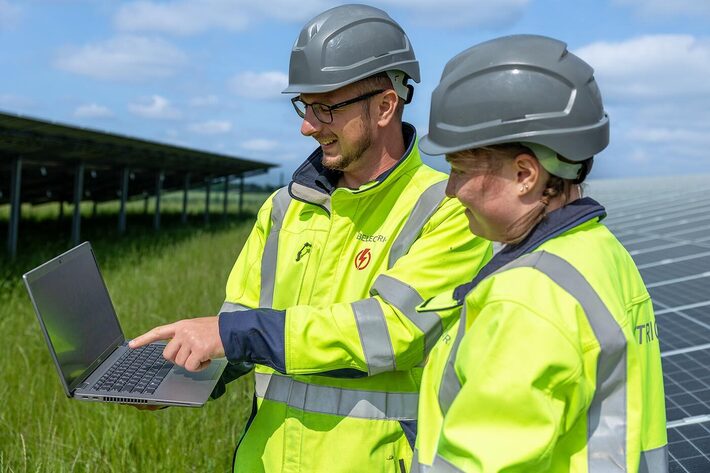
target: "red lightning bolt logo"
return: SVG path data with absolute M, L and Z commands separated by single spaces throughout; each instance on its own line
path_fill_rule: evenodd
M 369 247 L 360 251 L 355 258 L 354 262 L 356 269 L 361 270 L 365 269 L 369 264 L 371 260 L 371 253 Z

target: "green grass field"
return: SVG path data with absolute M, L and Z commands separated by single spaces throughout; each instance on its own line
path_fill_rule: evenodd
M 57 203 L 24 209 L 17 260 L 10 262 L 3 253 L 0 260 L 0 472 L 201 472 L 228 471 L 231 466 L 232 454 L 251 407 L 251 376 L 233 382 L 226 395 L 202 408 L 171 408 L 155 412 L 143 411 L 127 406 L 74 401 L 65 397 L 25 289 L 20 278 L 22 273 L 68 248 L 70 220 L 56 221 Z M 86 219 L 82 225 L 82 240 L 91 240 L 125 334 L 130 338 L 154 326 L 181 318 L 215 314 L 223 301 L 226 278 L 252 226 L 256 209 L 265 195 L 248 196 L 245 214 L 222 216 L 218 197 L 213 202 L 209 227 L 204 225 L 199 201 L 192 206 L 188 226 L 179 225 L 179 199 L 165 199 L 161 232 L 152 231 L 152 215 L 143 215 L 143 202 L 133 202 L 129 207 L 128 234 L 116 237 L 116 217 L 114 204 L 100 204 L 96 217 Z M 1 242 L 7 233 L 7 220 L 0 211 Z M 92 207 L 85 204 L 81 213 L 89 216 Z M 229 206 L 234 213 L 238 205 L 233 200 Z

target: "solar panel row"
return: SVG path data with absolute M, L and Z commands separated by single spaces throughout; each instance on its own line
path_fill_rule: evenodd
M 635 180 L 629 181 L 591 181 L 588 193 L 606 206 L 608 213 L 605 223 L 629 251 L 637 264 L 651 295 L 656 313 L 664 373 L 671 473 L 710 473 L 710 197 L 705 189 L 709 176 Z

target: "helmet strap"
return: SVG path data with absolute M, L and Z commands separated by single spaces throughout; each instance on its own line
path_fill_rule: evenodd
M 405 104 L 410 103 L 413 96 L 413 87 L 407 83 L 408 78 L 406 74 L 399 70 L 387 70 L 386 73 L 390 80 L 397 95 L 404 100 Z
M 569 179 L 573 180 L 578 178 L 583 166 L 581 163 L 569 163 L 559 160 L 556 152 L 548 147 L 536 143 L 526 142 L 521 142 L 522 145 L 531 149 L 544 169 L 551 174 L 564 179 Z

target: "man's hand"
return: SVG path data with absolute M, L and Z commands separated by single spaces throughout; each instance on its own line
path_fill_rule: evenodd
M 211 359 L 225 356 L 224 349 L 219 333 L 218 316 L 182 320 L 171 324 L 156 327 L 144 334 L 134 339 L 129 343 L 129 347 L 134 349 L 159 340 L 171 339 L 163 351 L 164 358 L 169 361 L 190 371 L 199 371 L 207 367 Z

